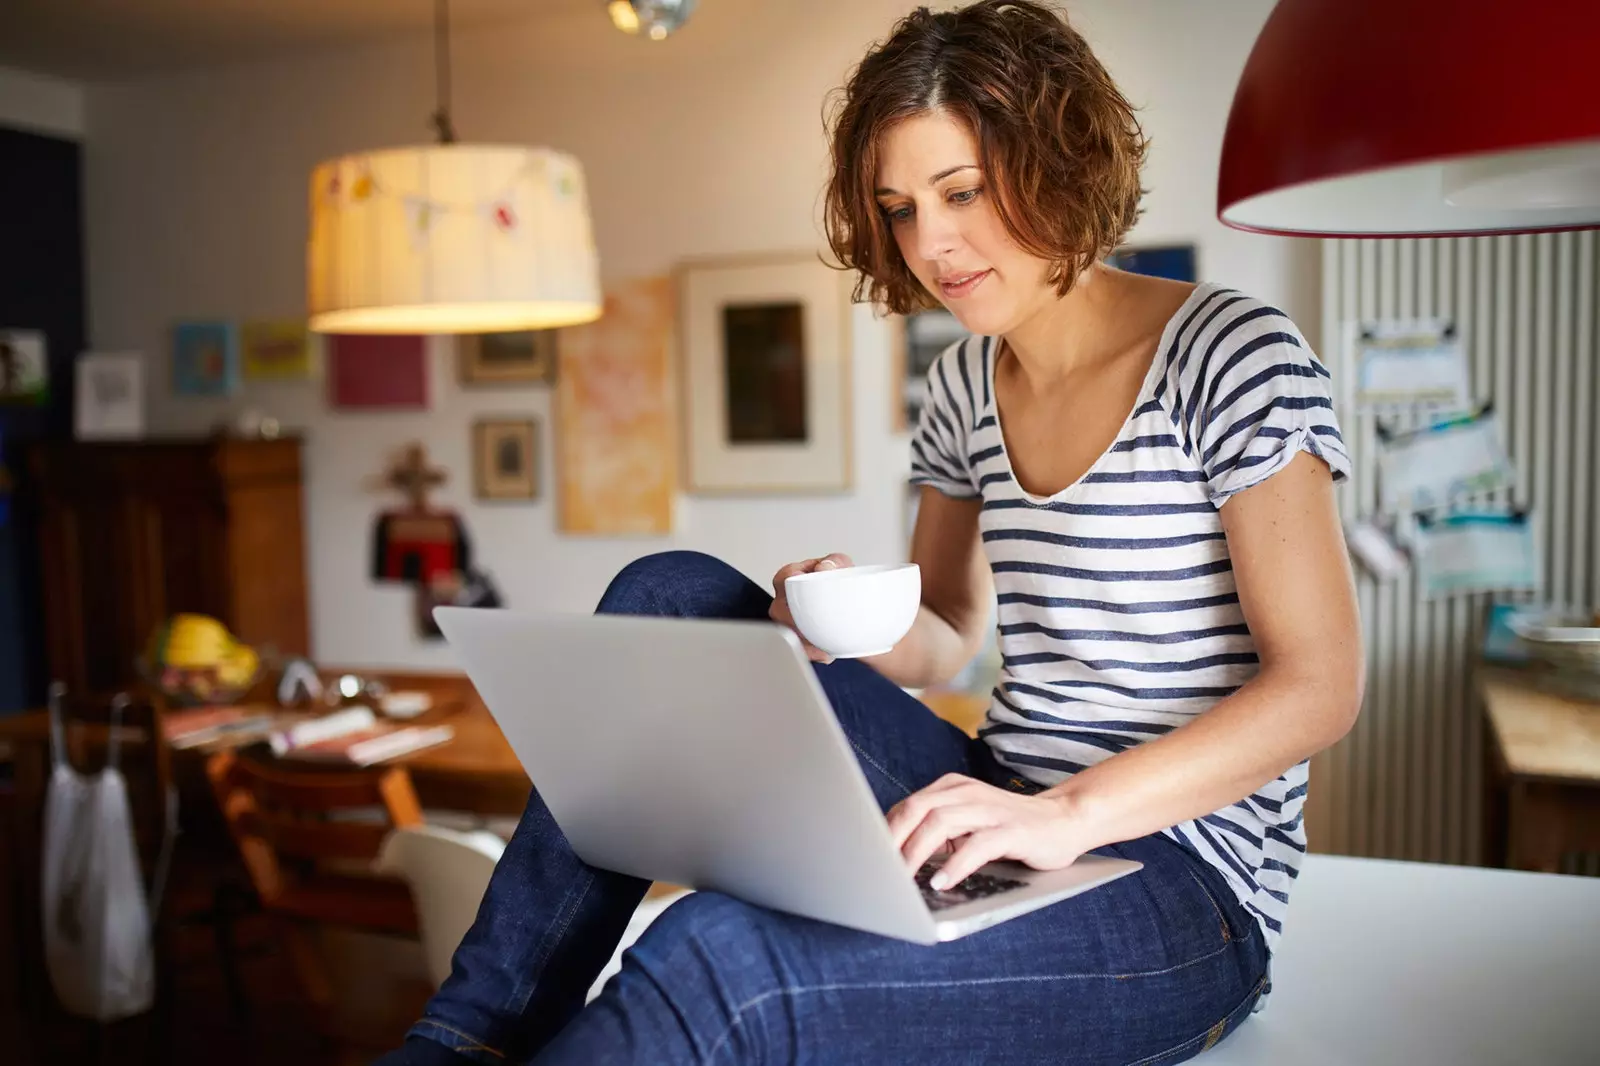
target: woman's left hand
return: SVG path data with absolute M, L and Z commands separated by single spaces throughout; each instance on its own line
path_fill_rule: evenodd
M 1056 793 L 1016 794 L 963 775 L 949 774 L 897 804 L 887 815 L 890 829 L 912 872 L 950 843 L 959 841 L 953 853 L 932 880 L 932 887 L 939 891 L 962 880 L 984 864 L 999 859 L 1014 859 L 1041 871 L 1065 868 L 1091 847 L 1086 838 L 1084 820 L 1074 814 L 1068 798 Z

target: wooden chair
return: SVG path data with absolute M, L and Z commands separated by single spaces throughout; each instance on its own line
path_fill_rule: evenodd
M 283 921 L 290 958 L 325 1036 L 334 1000 L 333 989 L 309 931 L 313 925 L 332 925 L 365 932 L 415 937 L 419 934 L 416 908 L 406 883 L 372 868 L 386 838 L 393 829 L 422 826 L 421 809 L 406 772 L 400 768 L 345 773 L 295 770 L 254 760 L 234 752 L 222 752 L 207 761 L 207 774 L 222 812 L 264 911 Z M 377 810 L 381 818 L 364 817 Z

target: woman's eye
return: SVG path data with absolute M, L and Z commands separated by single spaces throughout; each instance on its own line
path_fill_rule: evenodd
M 976 198 L 980 194 L 980 189 L 975 188 L 956 192 L 951 194 L 949 198 L 953 203 L 960 204 L 967 204 Z
M 912 217 L 913 209 L 908 205 L 904 205 L 899 207 L 888 209 L 886 213 L 891 222 L 900 223 L 908 220 Z

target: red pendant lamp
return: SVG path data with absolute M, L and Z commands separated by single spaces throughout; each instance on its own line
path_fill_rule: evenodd
M 1251 51 L 1234 98 L 1223 143 L 1218 192 L 1218 218 L 1237 229 L 1294 236 L 1408 236 L 1506 233 L 1600 227 L 1600 2 L 1594 0 L 1279 0 Z

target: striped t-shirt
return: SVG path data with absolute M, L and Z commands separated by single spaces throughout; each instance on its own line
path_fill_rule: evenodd
M 926 399 L 913 442 L 913 480 L 956 498 L 981 498 L 981 540 L 996 583 L 1001 669 L 982 736 L 1007 767 L 1046 785 L 1191 720 L 1248 681 L 1258 670 L 1257 654 L 1240 606 L 1218 509 L 1230 496 L 1271 476 L 1303 449 L 1325 460 L 1337 478 L 1348 476 L 1349 461 L 1331 406 L 1327 373 L 1293 323 L 1279 311 L 1233 290 L 1201 284 L 1168 323 L 1132 411 L 1114 442 L 1078 481 L 1047 499 L 1028 494 L 1013 477 L 994 404 L 995 337 L 971 337 L 943 352 L 930 369 Z M 1300 763 L 1247 799 L 1165 832 L 1218 868 L 1275 946 L 1305 845 L 1302 817 L 1308 767 Z

